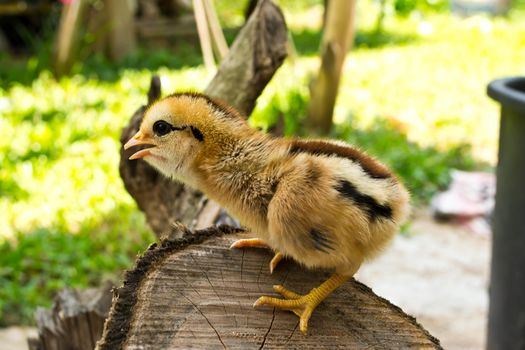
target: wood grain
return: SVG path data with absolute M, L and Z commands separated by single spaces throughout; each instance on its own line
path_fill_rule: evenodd
M 252 308 L 253 302 L 261 295 L 275 295 L 271 285 L 282 284 L 299 293 L 305 293 L 325 280 L 330 275 L 325 271 L 307 271 L 291 261 L 283 261 L 274 273 L 270 275 L 268 264 L 272 256 L 270 251 L 263 249 L 229 250 L 230 243 L 242 236 L 229 226 L 174 234 L 185 238 L 166 240 L 147 251 L 137 262 L 135 269 L 127 272 L 125 285 L 116 292 L 113 305 L 98 349 L 184 349 L 188 348 L 207 349 L 274 349 L 278 348 L 355 349 L 440 349 L 439 342 L 418 324 L 414 318 L 403 313 L 401 309 L 374 294 L 368 287 L 354 280 L 338 289 L 318 307 L 309 323 L 309 334 L 305 337 L 298 329 L 298 318 L 289 312 L 271 308 Z

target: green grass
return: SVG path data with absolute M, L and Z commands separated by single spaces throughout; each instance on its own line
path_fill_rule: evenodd
M 65 288 L 85 287 L 91 285 L 98 285 L 105 280 L 118 282 L 124 269 L 129 268 L 133 262 L 133 257 L 144 251 L 145 243 L 153 240 L 152 235 L 145 225 L 143 217 L 133 208 L 115 208 L 115 213 L 104 216 L 104 223 L 93 225 L 84 225 L 80 231 L 74 234 L 69 231 L 58 228 L 35 228 L 27 232 L 19 232 L 13 237 L 0 243 L 0 325 L 21 324 L 31 323 L 35 306 L 49 306 L 55 291 Z
M 118 281 L 122 270 L 130 266 L 135 255 L 155 239 L 132 199 L 125 190 L 118 173 L 119 132 L 137 108 L 144 104 L 151 73 L 162 75 L 164 93 L 187 89 L 203 89 L 211 77 L 202 67 L 199 51 L 187 43 L 173 51 L 140 51 L 118 66 L 100 57 L 88 57 L 74 67 L 74 74 L 58 81 L 52 78 L 43 59 L 37 55 L 25 61 L 3 56 L 0 68 L 0 325 L 30 322 L 36 305 L 49 305 L 55 291 L 63 287 L 97 285 L 104 279 Z M 499 107 L 485 96 L 485 87 L 490 80 L 503 75 L 525 74 L 525 15 L 515 10 L 508 19 L 480 17 L 462 19 L 443 14 L 385 18 L 383 33 L 374 31 L 376 8 L 367 3 L 360 13 L 355 48 L 350 53 L 346 62 L 335 114 L 336 125 L 332 136 L 355 144 L 389 164 L 409 187 L 417 203 L 425 203 L 434 192 L 448 184 L 450 168 L 475 169 L 483 162 L 495 164 Z M 293 0 L 283 1 L 299 56 L 294 63 L 285 63 L 259 99 L 250 121 L 255 126 L 266 130 L 282 115 L 286 122 L 286 135 L 301 135 L 308 98 L 308 81 L 318 65 L 317 53 L 320 37 L 318 29 L 320 9 L 313 0 L 295 12 Z M 220 19 L 234 25 L 242 19 L 239 10 L 228 13 L 225 9 Z

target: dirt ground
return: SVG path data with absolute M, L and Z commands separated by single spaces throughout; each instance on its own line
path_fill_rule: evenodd
M 435 223 L 427 212 L 419 212 L 413 222 L 408 236 L 398 235 L 389 249 L 376 260 L 362 267 L 355 278 L 368 285 L 379 295 L 399 306 L 406 312 L 412 315 L 432 334 L 440 340 L 445 349 L 455 350 L 483 349 L 485 344 L 488 301 L 488 284 L 490 253 L 490 241 L 488 237 L 474 235 L 456 226 Z M 27 350 L 26 339 L 28 335 L 35 336 L 36 330 L 29 328 L 12 327 L 0 330 L 0 350 Z
M 412 315 L 433 335 L 438 338 L 445 349 L 453 350 L 485 349 L 488 305 L 488 290 L 491 241 L 489 237 L 472 234 L 457 226 L 446 224 L 439 224 L 433 221 L 427 212 L 418 213 L 410 229 L 412 236 L 398 236 L 393 243 L 392 247 L 376 260 L 362 267 L 355 278 L 371 287 L 375 293 L 389 300 L 400 307 L 407 313 Z
M 36 337 L 37 333 L 36 329 L 28 327 L 17 327 L 13 326 L 8 328 L 0 328 L 0 350 L 24 350 L 28 349 L 27 342 L 27 337 Z

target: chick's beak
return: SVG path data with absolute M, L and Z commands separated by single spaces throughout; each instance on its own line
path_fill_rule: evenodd
M 150 138 L 146 136 L 139 130 L 124 146 L 125 151 L 126 150 L 132 147 L 142 145 L 149 145 L 153 147 L 140 150 L 136 152 L 129 157 L 130 160 L 142 158 L 152 154 L 150 149 L 154 147 Z

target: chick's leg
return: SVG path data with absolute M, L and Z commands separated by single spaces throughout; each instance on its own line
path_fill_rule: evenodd
M 267 305 L 291 311 L 295 313 L 300 319 L 300 329 L 302 333 L 306 335 L 307 331 L 308 323 L 312 313 L 320 302 L 321 302 L 333 292 L 337 288 L 346 282 L 351 277 L 346 275 L 334 274 L 326 281 L 318 287 L 313 289 L 307 295 L 300 295 L 288 290 L 280 285 L 274 286 L 274 290 L 278 293 L 282 295 L 285 299 L 276 298 L 265 296 L 260 297 L 254 304 L 254 306 Z
M 246 247 L 255 248 L 270 248 L 266 242 L 260 239 L 256 238 L 250 239 L 240 239 L 234 242 L 229 248 L 248 248 Z M 284 257 L 283 253 L 276 252 L 269 265 L 270 269 L 270 273 L 272 273 L 279 263 Z
M 250 239 L 240 239 L 236 241 L 231 244 L 230 248 L 245 248 L 249 247 L 254 248 L 269 248 L 268 244 L 264 241 L 260 239 L 256 238 L 252 238 Z

